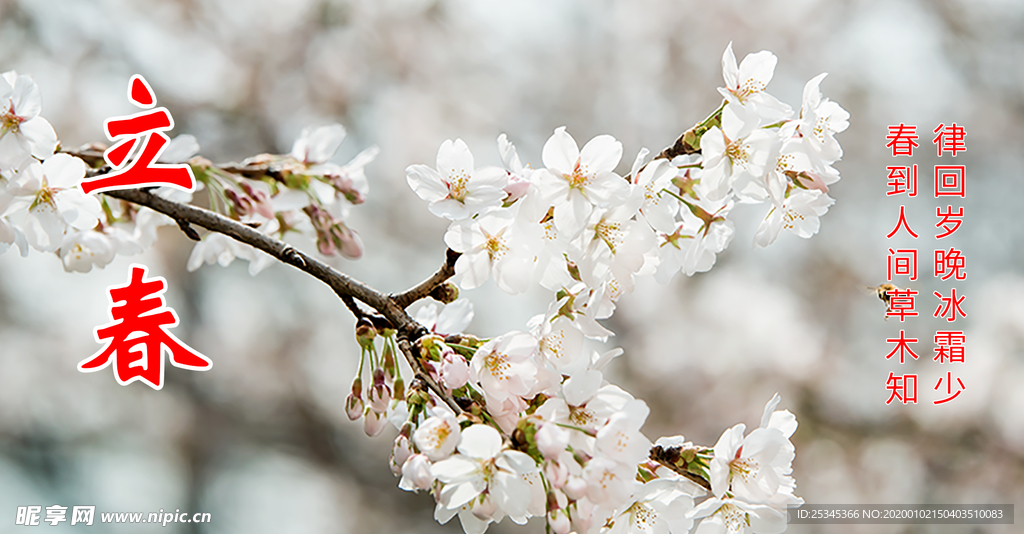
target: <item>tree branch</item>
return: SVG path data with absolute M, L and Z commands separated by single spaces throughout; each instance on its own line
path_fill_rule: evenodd
M 426 371 L 411 349 L 411 344 L 426 334 L 426 329 L 412 318 L 389 296 L 382 293 L 277 239 L 264 234 L 244 224 L 208 210 L 167 200 L 140 189 L 106 191 L 108 196 L 150 208 L 176 220 L 182 229 L 191 224 L 225 235 L 262 251 L 281 261 L 307 273 L 329 286 L 357 318 L 367 317 L 377 327 L 390 326 L 398 331 L 400 349 L 417 376 L 457 414 L 462 413 L 456 402 Z M 399 295 L 406 295 L 404 302 L 411 303 L 454 274 L 453 268 L 454 262 L 451 252 L 444 266 L 431 278 L 410 290 Z M 381 315 L 369 314 L 360 309 L 354 299 L 361 301 L 377 311 Z
M 461 253 L 456 252 L 449 248 L 446 252 L 446 259 L 444 264 L 433 275 L 416 286 L 404 292 L 391 296 L 392 300 L 399 306 L 404 309 L 414 302 L 431 295 L 434 290 L 449 279 L 455 274 L 455 264 Z
M 682 455 L 682 447 L 678 446 L 674 447 L 665 448 L 659 445 L 654 445 L 649 452 L 649 459 L 692 481 L 709 492 L 713 491 L 709 481 L 703 477 L 691 471 L 687 468 L 689 463 Z

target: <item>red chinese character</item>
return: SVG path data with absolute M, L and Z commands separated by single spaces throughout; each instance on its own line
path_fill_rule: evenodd
M 166 281 L 163 277 L 146 278 L 147 266 L 132 264 L 129 284 L 122 286 L 112 286 L 108 289 L 112 306 L 109 312 L 112 322 L 93 331 L 97 343 L 107 343 L 100 351 L 80 363 L 78 367 L 81 372 L 93 372 L 106 368 L 114 359 L 114 370 L 117 381 L 124 386 L 138 379 L 158 390 L 163 386 L 164 365 L 163 354 L 169 353 L 173 365 L 180 368 L 202 371 L 210 369 L 213 364 L 210 360 L 182 342 L 165 329 L 178 325 L 178 317 L 172 309 L 167 308 L 162 294 L 166 291 Z
M 899 351 L 900 362 L 902 365 L 905 361 L 905 355 L 907 353 L 916 360 L 919 356 L 909 347 L 908 343 L 917 343 L 919 339 L 913 338 L 906 338 L 904 330 L 900 330 L 899 338 L 894 338 L 886 339 L 887 342 L 892 343 L 896 343 L 897 345 L 886 357 L 887 361 Z
M 892 238 L 898 232 L 901 227 L 905 228 L 908 233 L 915 238 L 917 238 L 920 236 L 912 230 L 909 225 L 906 218 L 905 211 L 905 206 L 901 204 L 900 208 L 899 219 L 894 229 L 888 234 L 887 233 L 887 238 Z
M 173 128 L 173 119 L 166 108 L 162 107 L 133 115 L 115 117 L 105 121 L 104 127 L 107 138 L 115 143 L 105 151 L 104 158 L 114 171 L 106 175 L 81 181 L 81 187 L 85 193 L 144 187 L 167 186 L 190 192 L 195 189 L 195 179 L 191 167 L 186 164 L 155 164 L 170 139 L 163 133 Z M 156 103 L 155 94 L 141 75 L 134 75 L 129 83 L 128 98 L 136 106 L 143 109 L 152 108 Z M 126 165 L 126 161 L 141 139 L 141 148 L 135 151 L 135 159 Z
M 952 287 L 950 297 L 943 297 L 938 291 L 934 292 L 934 295 L 943 301 L 936 309 L 933 315 L 935 317 L 944 317 L 950 322 L 955 321 L 957 315 L 965 318 L 966 314 L 961 307 L 961 303 L 966 299 L 965 295 L 957 298 L 956 289 Z
M 965 166 L 946 166 L 938 165 L 934 167 L 934 197 L 937 198 L 943 196 L 956 196 L 961 198 L 965 198 L 965 175 L 966 171 Z
M 949 127 L 941 123 L 936 127 L 933 133 L 937 134 L 933 141 L 938 146 L 938 156 L 941 157 L 944 151 L 950 152 L 952 156 L 957 157 L 957 152 L 962 151 L 966 152 L 965 137 L 965 129 L 954 122 Z
M 896 288 L 888 291 L 889 299 L 889 308 L 886 314 L 887 317 L 898 317 L 901 322 L 905 321 L 906 317 L 919 316 L 915 309 L 915 296 L 918 292 L 911 289 L 900 289 Z
M 961 205 L 956 213 L 952 212 L 952 206 L 947 206 L 947 210 L 943 212 L 940 207 L 936 207 L 936 216 L 941 218 L 939 222 L 934 226 L 944 229 L 943 233 L 936 235 L 937 240 L 953 234 L 962 224 L 964 215 L 964 209 Z
M 891 148 L 893 156 L 913 156 L 913 150 L 920 145 L 915 141 L 919 138 L 916 132 L 916 126 L 909 126 L 901 123 L 897 126 L 888 126 L 889 132 L 887 138 L 890 142 L 886 144 L 886 148 Z
M 952 386 L 952 380 L 951 372 L 947 372 L 947 377 L 941 377 L 933 389 L 937 391 L 944 380 L 947 385 L 947 395 L 951 396 L 941 400 L 933 401 L 933 404 L 940 404 L 951 401 L 959 395 L 965 388 L 964 384 L 960 378 L 956 378 L 956 381 L 959 386 L 959 388 L 954 394 Z
M 940 249 L 934 251 L 934 275 L 944 281 L 952 277 L 958 280 L 966 280 L 966 273 L 962 272 L 965 266 L 965 258 L 960 250 L 952 247 L 947 251 Z
M 891 392 L 890 396 L 886 403 L 888 405 L 895 399 L 905 404 L 911 403 L 916 404 L 918 399 L 917 388 L 917 384 L 918 374 L 895 375 L 890 371 L 886 384 L 887 389 Z
M 894 275 L 909 275 L 911 281 L 916 281 L 918 277 L 917 258 L 917 249 L 902 249 L 894 250 L 890 248 L 887 258 L 887 281 L 892 281 Z
M 907 193 L 909 197 L 917 197 L 918 171 L 918 167 L 915 163 L 913 166 L 887 166 L 889 180 L 888 185 L 890 189 L 886 194 L 889 196 Z
M 966 338 L 962 331 L 937 331 L 934 337 L 934 343 L 938 346 L 934 349 L 937 355 L 932 359 L 941 363 L 946 363 L 946 359 L 951 363 L 957 362 L 964 363 L 964 346 Z

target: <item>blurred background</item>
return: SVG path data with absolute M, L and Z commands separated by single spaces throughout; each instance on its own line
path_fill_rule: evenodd
M 851 112 L 833 205 L 816 237 L 805 241 L 786 233 L 767 251 L 750 246 L 765 206 L 735 208 L 737 236 L 710 273 L 676 278 L 667 289 L 647 279 L 608 322 L 625 354 L 611 365 L 611 378 L 653 407 L 644 431 L 652 438 L 676 433 L 709 446 L 733 423 L 757 426 L 764 404 L 776 391 L 799 420 L 794 468 L 799 494 L 810 503 L 1014 503 L 1024 512 L 1024 251 L 1019 213 L 1024 191 L 1024 3 L 1013 0 L 586 1 L 272 0 L 0 0 L 0 69 L 33 75 L 43 94 L 43 111 L 67 147 L 102 140 L 102 120 L 134 111 L 124 97 L 129 75 L 143 73 L 176 120 L 175 134 L 191 133 L 212 161 L 238 160 L 262 152 L 285 153 L 304 126 L 341 122 L 350 132 L 335 160 L 341 163 L 368 146 L 380 145 L 380 157 L 367 168 L 371 197 L 350 218 L 366 245 L 364 259 L 334 265 L 384 291 L 402 291 L 432 273 L 443 259 L 445 222 L 432 216 L 404 182 L 406 165 L 432 162 L 444 139 L 464 138 L 480 164 L 499 164 L 495 138 L 506 132 L 525 162 L 540 165 L 540 149 L 555 127 L 564 125 L 580 141 L 608 132 L 624 143 L 623 173 L 641 146 L 657 152 L 718 106 L 722 52 L 731 40 L 738 57 L 767 48 L 780 58 L 769 92 L 798 109 L 805 80 L 827 70 L 822 92 Z M 359 357 L 351 317 L 329 290 L 309 277 L 280 264 L 250 278 L 244 262 L 185 271 L 191 241 L 167 226 L 156 248 L 85 275 L 64 273 L 58 258 L 38 253 L 0 256 L 0 529 L 12 529 L 16 506 L 94 504 L 98 512 L 210 511 L 212 524 L 169 524 L 167 533 L 462 532 L 457 521 L 441 527 L 432 520 L 432 498 L 400 491 L 386 463 L 395 431 L 370 439 L 344 416 L 343 403 Z M 106 286 L 124 282 L 131 262 L 141 262 L 169 280 L 168 302 L 183 320 L 173 332 L 216 362 L 210 373 L 168 368 L 164 390 L 117 385 L 110 373 L 81 374 L 75 364 L 98 350 L 91 331 L 108 320 Z M 967 165 L 967 191 L 964 226 L 952 237 L 937 242 L 930 172 L 937 159 L 931 129 L 953 122 L 966 127 L 968 152 L 942 162 Z M 920 249 L 919 318 L 884 321 L 885 306 L 868 287 L 883 283 L 889 246 Z M 465 293 L 477 307 L 471 330 L 485 337 L 520 328 L 547 304 L 542 291 L 511 299 L 491 285 Z M 918 125 L 922 194 L 916 198 L 886 197 L 887 125 Z M 1017 532 L 1013 526 L 833 525 L 791 527 L 789 532 L 862 533 Z M 967 334 L 966 362 L 951 368 L 931 361 L 933 332 L 953 327 Z M 968 280 L 942 283 L 932 276 L 931 251 L 942 246 L 964 250 Z M 921 374 L 919 405 L 885 406 L 888 372 Z M 931 317 L 938 292 L 956 287 L 968 316 L 952 324 Z M 921 360 L 902 365 L 885 357 L 900 328 L 916 339 Z M 949 369 L 967 386 L 955 401 L 936 407 L 932 384 Z M 920 240 L 886 239 L 902 202 Z M 92 532 L 144 532 L 154 526 L 96 524 Z M 543 532 L 542 520 L 521 528 L 504 521 L 493 532 Z M 53 532 L 91 529 L 62 523 Z

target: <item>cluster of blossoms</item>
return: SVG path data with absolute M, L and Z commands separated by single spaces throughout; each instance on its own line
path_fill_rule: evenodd
M 599 135 L 580 147 L 563 126 L 544 144 L 539 167 L 526 166 L 504 134 L 497 141 L 504 167 L 477 167 L 468 146 L 459 139 L 441 144 L 435 166 L 411 165 L 406 180 L 433 214 L 451 221 L 443 240 L 457 255 L 454 280 L 464 291 L 492 281 L 512 295 L 538 284 L 553 294 L 549 306 L 521 329 L 486 339 L 467 333 L 473 307 L 452 286 L 430 294 L 445 304 L 425 303 L 416 317 L 426 333 L 411 342 L 367 315 L 356 324 L 361 360 L 345 408 L 352 421 L 362 419 L 366 434 L 376 437 L 391 424 L 399 430 L 390 464 L 403 490 L 431 492 L 436 501 L 435 518 L 443 524 L 458 515 L 466 534 L 478 534 L 507 517 L 518 524 L 539 516 L 555 534 L 609 532 L 779 533 L 785 529 L 785 508 L 801 504 L 792 476 L 794 415 L 776 409 L 778 395 L 767 404 L 759 427 L 748 433 L 743 423 L 726 430 L 713 448 L 694 445 L 678 435 L 651 442 L 641 431 L 650 410 L 645 402 L 605 380 L 604 367 L 622 351 L 596 351 L 591 344 L 613 334 L 597 321 L 611 317 L 619 297 L 632 291 L 638 278 L 650 275 L 665 284 L 680 271 L 688 275 L 709 270 L 734 236 L 729 214 L 736 203 L 769 204 L 753 242 L 757 247 L 774 243 L 783 228 L 806 239 L 817 232 L 820 218 L 834 201 L 826 193 L 840 175 L 831 165 L 843 154 L 834 136 L 847 128 L 848 113 L 819 93 L 822 74 L 806 84 L 798 113 L 766 92 L 777 58 L 767 50 L 748 55 L 738 66 L 730 45 L 723 57 L 724 103 L 657 158 L 640 149 L 627 176 L 616 174 L 624 149 L 612 136 Z M 0 252 L 13 245 L 59 254 L 67 271 L 85 271 L 108 264 L 116 254 L 136 254 L 155 241 L 157 227 L 176 222 L 161 213 L 106 195 L 86 195 L 78 185 L 91 170 L 83 159 L 57 151 L 57 137 L 40 112 L 39 90 L 28 77 L 9 72 L 0 77 Z M 313 238 L 320 253 L 358 259 L 363 250 L 358 235 L 344 223 L 349 207 L 362 202 L 368 190 L 363 167 L 377 155 L 374 147 L 342 166 L 329 162 L 346 134 L 340 124 L 304 131 L 289 155 L 263 155 L 220 167 L 194 155 L 199 147 L 191 136 L 179 136 L 161 152 L 160 162 L 189 162 L 213 210 L 278 239 Z M 273 261 L 269 255 L 215 232 L 196 243 L 187 268 L 245 258 L 253 275 Z M 192 194 L 161 187 L 155 195 L 190 203 Z
M 25 257 L 31 249 L 58 254 L 66 271 L 85 272 L 108 265 L 116 255 L 137 255 L 156 241 L 157 227 L 177 224 L 169 216 L 105 195 L 84 193 L 79 184 L 92 170 L 82 158 L 58 151 L 59 141 L 50 123 L 42 117 L 40 91 L 30 77 L 11 71 L 0 76 L 0 255 L 14 244 Z M 365 150 L 344 166 L 329 162 L 345 136 L 345 129 L 338 124 L 304 130 L 288 156 L 261 155 L 231 166 L 219 167 L 202 158 L 193 158 L 200 146 L 190 134 L 176 137 L 160 152 L 159 163 L 190 163 L 213 210 L 282 240 L 303 236 L 314 239 L 321 254 L 358 258 L 363 252 L 358 235 L 343 222 L 350 207 L 363 202 L 369 188 L 362 168 L 376 157 L 376 147 Z M 217 233 L 210 233 L 196 244 L 187 266 L 192 271 L 206 263 L 230 264 L 236 257 L 248 260 L 253 275 L 273 262 L 271 256 Z M 162 186 L 153 192 L 172 201 L 190 203 L 193 194 Z M 77 152 L 98 154 L 96 147 L 88 146 Z M 94 157 L 95 165 L 103 165 L 102 158 Z
M 807 82 L 798 114 L 766 92 L 777 58 L 767 50 L 748 55 L 738 66 L 730 45 L 723 56 L 723 106 L 680 138 L 675 151 L 649 160 L 646 148 L 638 154 L 627 177 L 615 173 L 624 148 L 608 134 L 595 137 L 581 147 L 562 127 L 544 145 L 539 168 L 526 165 L 503 134 L 497 141 L 504 168 L 478 166 L 463 140 L 443 142 L 435 166 L 413 165 L 407 168 L 407 182 L 435 215 L 451 220 L 444 242 L 459 255 L 454 279 L 464 291 L 492 279 L 500 289 L 515 295 L 537 283 L 554 294 L 547 311 L 529 322 L 526 329 L 484 339 L 463 332 L 473 316 L 470 304 L 456 299 L 439 312 L 435 303 L 424 307 L 417 318 L 429 331 L 411 350 L 437 387 L 404 389 L 400 365 L 393 364 L 393 332 L 385 331 L 385 356 L 376 360 L 371 326 L 363 324 L 360 339 L 375 366 L 371 388 L 362 388 L 362 364 L 348 402 L 350 418 L 364 417 L 367 434 L 378 434 L 387 418 L 399 429 L 391 464 L 404 490 L 431 492 L 437 502 L 435 516 L 442 524 L 458 514 L 466 534 L 480 533 L 507 516 L 517 524 L 542 514 L 552 532 L 664 532 L 735 533 L 773 534 L 785 530 L 785 508 L 801 504 L 790 470 L 795 451 L 789 439 L 798 425 L 792 413 L 776 410 L 778 395 L 767 404 L 760 427 L 747 434 L 742 423 L 727 430 L 713 448 L 696 446 L 677 435 L 652 443 L 641 431 L 649 410 L 645 403 L 604 379 L 604 366 L 621 351 L 599 353 L 588 347 L 586 339 L 605 341 L 612 333 L 597 321 L 611 316 L 619 298 L 633 289 L 637 277 L 651 275 L 664 284 L 681 271 L 688 275 L 710 269 L 733 237 L 734 227 L 728 217 L 735 203 L 768 203 L 768 210 L 755 235 L 755 246 L 771 245 L 783 228 L 805 239 L 818 232 L 819 220 L 833 202 L 826 191 L 840 177 L 832 165 L 842 154 L 834 135 L 847 127 L 848 113 L 818 91 L 823 74 Z

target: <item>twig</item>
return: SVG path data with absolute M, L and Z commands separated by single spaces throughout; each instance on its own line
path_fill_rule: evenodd
M 400 336 L 398 340 L 398 347 L 403 353 L 410 364 L 417 377 L 425 382 L 429 388 L 443 400 L 456 415 L 462 414 L 462 410 L 451 396 L 445 392 L 441 387 L 424 368 L 417 357 L 412 353 L 411 343 L 406 337 Z
M 461 254 L 447 248 L 444 264 L 431 276 L 419 284 L 401 293 L 387 295 L 345 274 L 281 241 L 260 232 L 244 223 L 233 220 L 209 210 L 168 200 L 141 189 L 129 189 L 102 193 L 108 196 L 149 208 L 173 218 L 181 229 L 190 239 L 199 240 L 198 233 L 189 225 L 196 225 L 209 231 L 219 233 L 260 250 L 287 264 L 305 272 L 329 286 L 358 319 L 367 318 L 377 327 L 392 327 L 398 332 L 398 347 L 417 376 L 457 415 L 464 413 L 454 398 L 441 387 L 426 370 L 418 357 L 413 353 L 412 344 L 427 333 L 426 329 L 407 314 L 405 308 L 417 300 L 434 295 L 436 290 L 455 274 L 455 265 Z M 281 180 L 292 170 L 282 165 L 277 160 L 257 157 L 247 160 L 241 164 L 234 163 L 215 165 L 201 158 L 191 162 L 252 178 L 267 176 Z M 94 167 L 89 170 L 88 176 L 92 177 L 110 172 L 110 168 L 102 163 L 102 147 L 98 145 L 66 152 L 81 158 Z M 702 478 L 656 458 L 652 451 L 651 458 L 710 491 L 710 484 Z M 691 129 L 657 157 L 671 158 L 680 150 L 678 146 L 686 142 L 686 134 L 694 135 Z M 367 313 L 359 306 L 357 299 L 369 306 L 380 314 Z M 713 118 L 714 114 L 694 128 L 699 128 Z M 499 427 L 499 432 L 508 439 Z
M 455 274 L 455 264 L 461 253 L 455 252 L 449 248 L 446 252 L 446 259 L 444 264 L 433 275 L 416 286 L 404 292 L 394 295 L 391 297 L 397 305 L 404 309 L 416 301 L 429 296 L 437 287 L 445 282 Z

